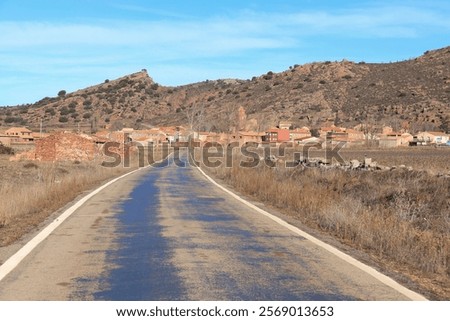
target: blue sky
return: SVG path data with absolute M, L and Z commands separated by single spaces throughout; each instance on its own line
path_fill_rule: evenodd
M 34 102 L 46 96 L 55 96 L 62 88 L 69 92 L 146 68 L 155 81 L 163 85 L 180 85 L 209 79 L 228 78 L 249 78 L 260 75 L 270 70 L 276 72 L 284 70 L 292 65 L 317 61 L 349 59 L 354 61 L 387 62 L 407 59 L 421 55 L 425 50 L 450 46 L 450 3 L 446 1 L 296 1 L 292 0 L 268 1 L 200 1 L 86 0 L 48 1 L 16 0 L 6 1 L 0 0 L 0 106 Z

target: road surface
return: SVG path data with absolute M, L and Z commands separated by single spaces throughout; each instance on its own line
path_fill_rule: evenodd
M 171 166 L 144 169 L 126 177 L 95 195 L 72 215 L 0 282 L 0 300 L 408 300 L 405 296 L 358 269 L 237 201 L 206 180 L 197 169 L 190 167 L 178 167 L 171 162 Z

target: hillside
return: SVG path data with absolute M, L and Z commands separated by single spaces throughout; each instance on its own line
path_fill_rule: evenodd
M 202 114 L 198 129 L 225 131 L 229 129 L 240 106 L 244 107 L 247 114 L 247 128 L 255 130 L 262 130 L 281 121 L 289 121 L 297 126 L 317 126 L 327 121 L 344 126 L 354 126 L 360 123 L 375 125 L 392 125 L 394 129 L 407 128 L 412 131 L 423 130 L 450 130 L 450 47 L 442 49 L 426 52 L 423 56 L 406 61 L 382 64 L 343 61 L 337 62 L 321 62 L 293 66 L 281 73 L 270 72 L 248 80 L 216 80 L 176 87 L 166 87 L 158 84 L 151 79 L 145 70 L 71 93 L 60 92 L 57 97 L 47 98 L 30 105 L 0 108 L 0 126 L 26 125 L 32 128 L 39 128 L 41 119 L 45 129 L 60 128 L 95 130 L 108 126 L 114 129 L 123 127 L 145 128 L 160 125 L 185 124 L 189 122 L 189 114 Z

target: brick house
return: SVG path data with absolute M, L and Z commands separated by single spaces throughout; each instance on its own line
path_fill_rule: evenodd
M 330 127 L 324 127 L 319 130 L 320 138 L 324 139 L 327 145 L 328 144 L 345 143 L 347 147 L 354 146 L 359 146 L 365 144 L 365 134 L 361 131 L 353 129 L 349 129 L 338 127 L 334 125 Z
M 352 129 L 347 129 L 344 131 L 348 134 L 348 138 L 351 140 L 352 140 L 359 141 L 357 140 L 363 141 L 365 138 L 365 134 L 361 131 L 356 130 Z
M 2 132 L 0 132 L 0 144 L 6 146 L 10 146 L 11 144 L 11 139 L 12 141 L 11 137 Z
M 272 128 L 265 132 L 265 136 L 263 137 L 263 141 L 266 142 L 273 142 L 277 143 L 290 141 L 290 133 L 288 129 L 286 129 Z
M 5 131 L 5 135 L 12 138 L 12 142 L 30 142 L 34 141 L 33 132 L 27 128 L 25 127 L 13 127 Z
M 280 122 L 278 128 L 283 129 L 290 129 L 292 126 L 292 124 L 288 122 Z
M 327 137 L 340 136 L 344 133 L 345 133 L 345 128 L 338 127 L 334 125 L 327 127 L 321 127 L 319 130 L 319 132 L 320 138 L 325 139 L 327 139 Z
M 310 129 L 306 127 L 301 127 L 303 128 L 298 128 L 290 131 L 290 140 L 293 141 L 297 139 L 308 138 L 306 137 L 311 137 L 311 133 Z
M 235 141 L 239 143 L 241 145 L 252 142 L 253 143 L 258 143 L 258 144 L 262 142 L 265 136 L 265 133 L 262 133 L 250 131 L 239 131 L 239 132 L 235 134 L 231 134 L 231 141 Z
M 384 148 L 392 148 L 405 146 L 409 146 L 409 142 L 413 141 L 413 136 L 408 133 L 390 132 L 387 134 L 381 135 L 379 141 L 379 147 Z
M 137 130 L 133 131 L 130 136 L 132 140 L 137 142 L 144 143 L 149 143 L 151 142 L 156 144 L 160 144 L 164 142 L 168 141 L 167 136 L 167 135 L 158 128 L 153 128 L 155 129 L 143 130 Z

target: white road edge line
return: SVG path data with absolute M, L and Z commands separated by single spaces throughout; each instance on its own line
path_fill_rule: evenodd
M 101 186 L 82 198 L 55 219 L 32 239 L 13 255 L 6 260 L 0 267 L 0 282 L 12 271 L 16 268 L 25 257 L 43 241 L 59 226 L 88 200 L 95 195 L 107 187 L 121 179 L 143 169 L 147 168 L 152 165 L 147 165 L 149 166 L 142 167 L 115 178 Z
M 357 260 L 349 255 L 326 243 L 290 224 L 276 216 L 264 210 L 245 200 L 231 191 L 219 184 L 205 173 L 201 168 L 197 166 L 198 170 L 212 183 L 239 201 L 261 214 L 271 219 L 282 226 L 290 230 L 296 234 L 305 238 L 350 264 L 360 269 L 386 285 L 404 295 L 408 298 L 415 301 L 428 301 L 425 297 L 405 287 L 389 277 L 381 273 L 375 269 Z

